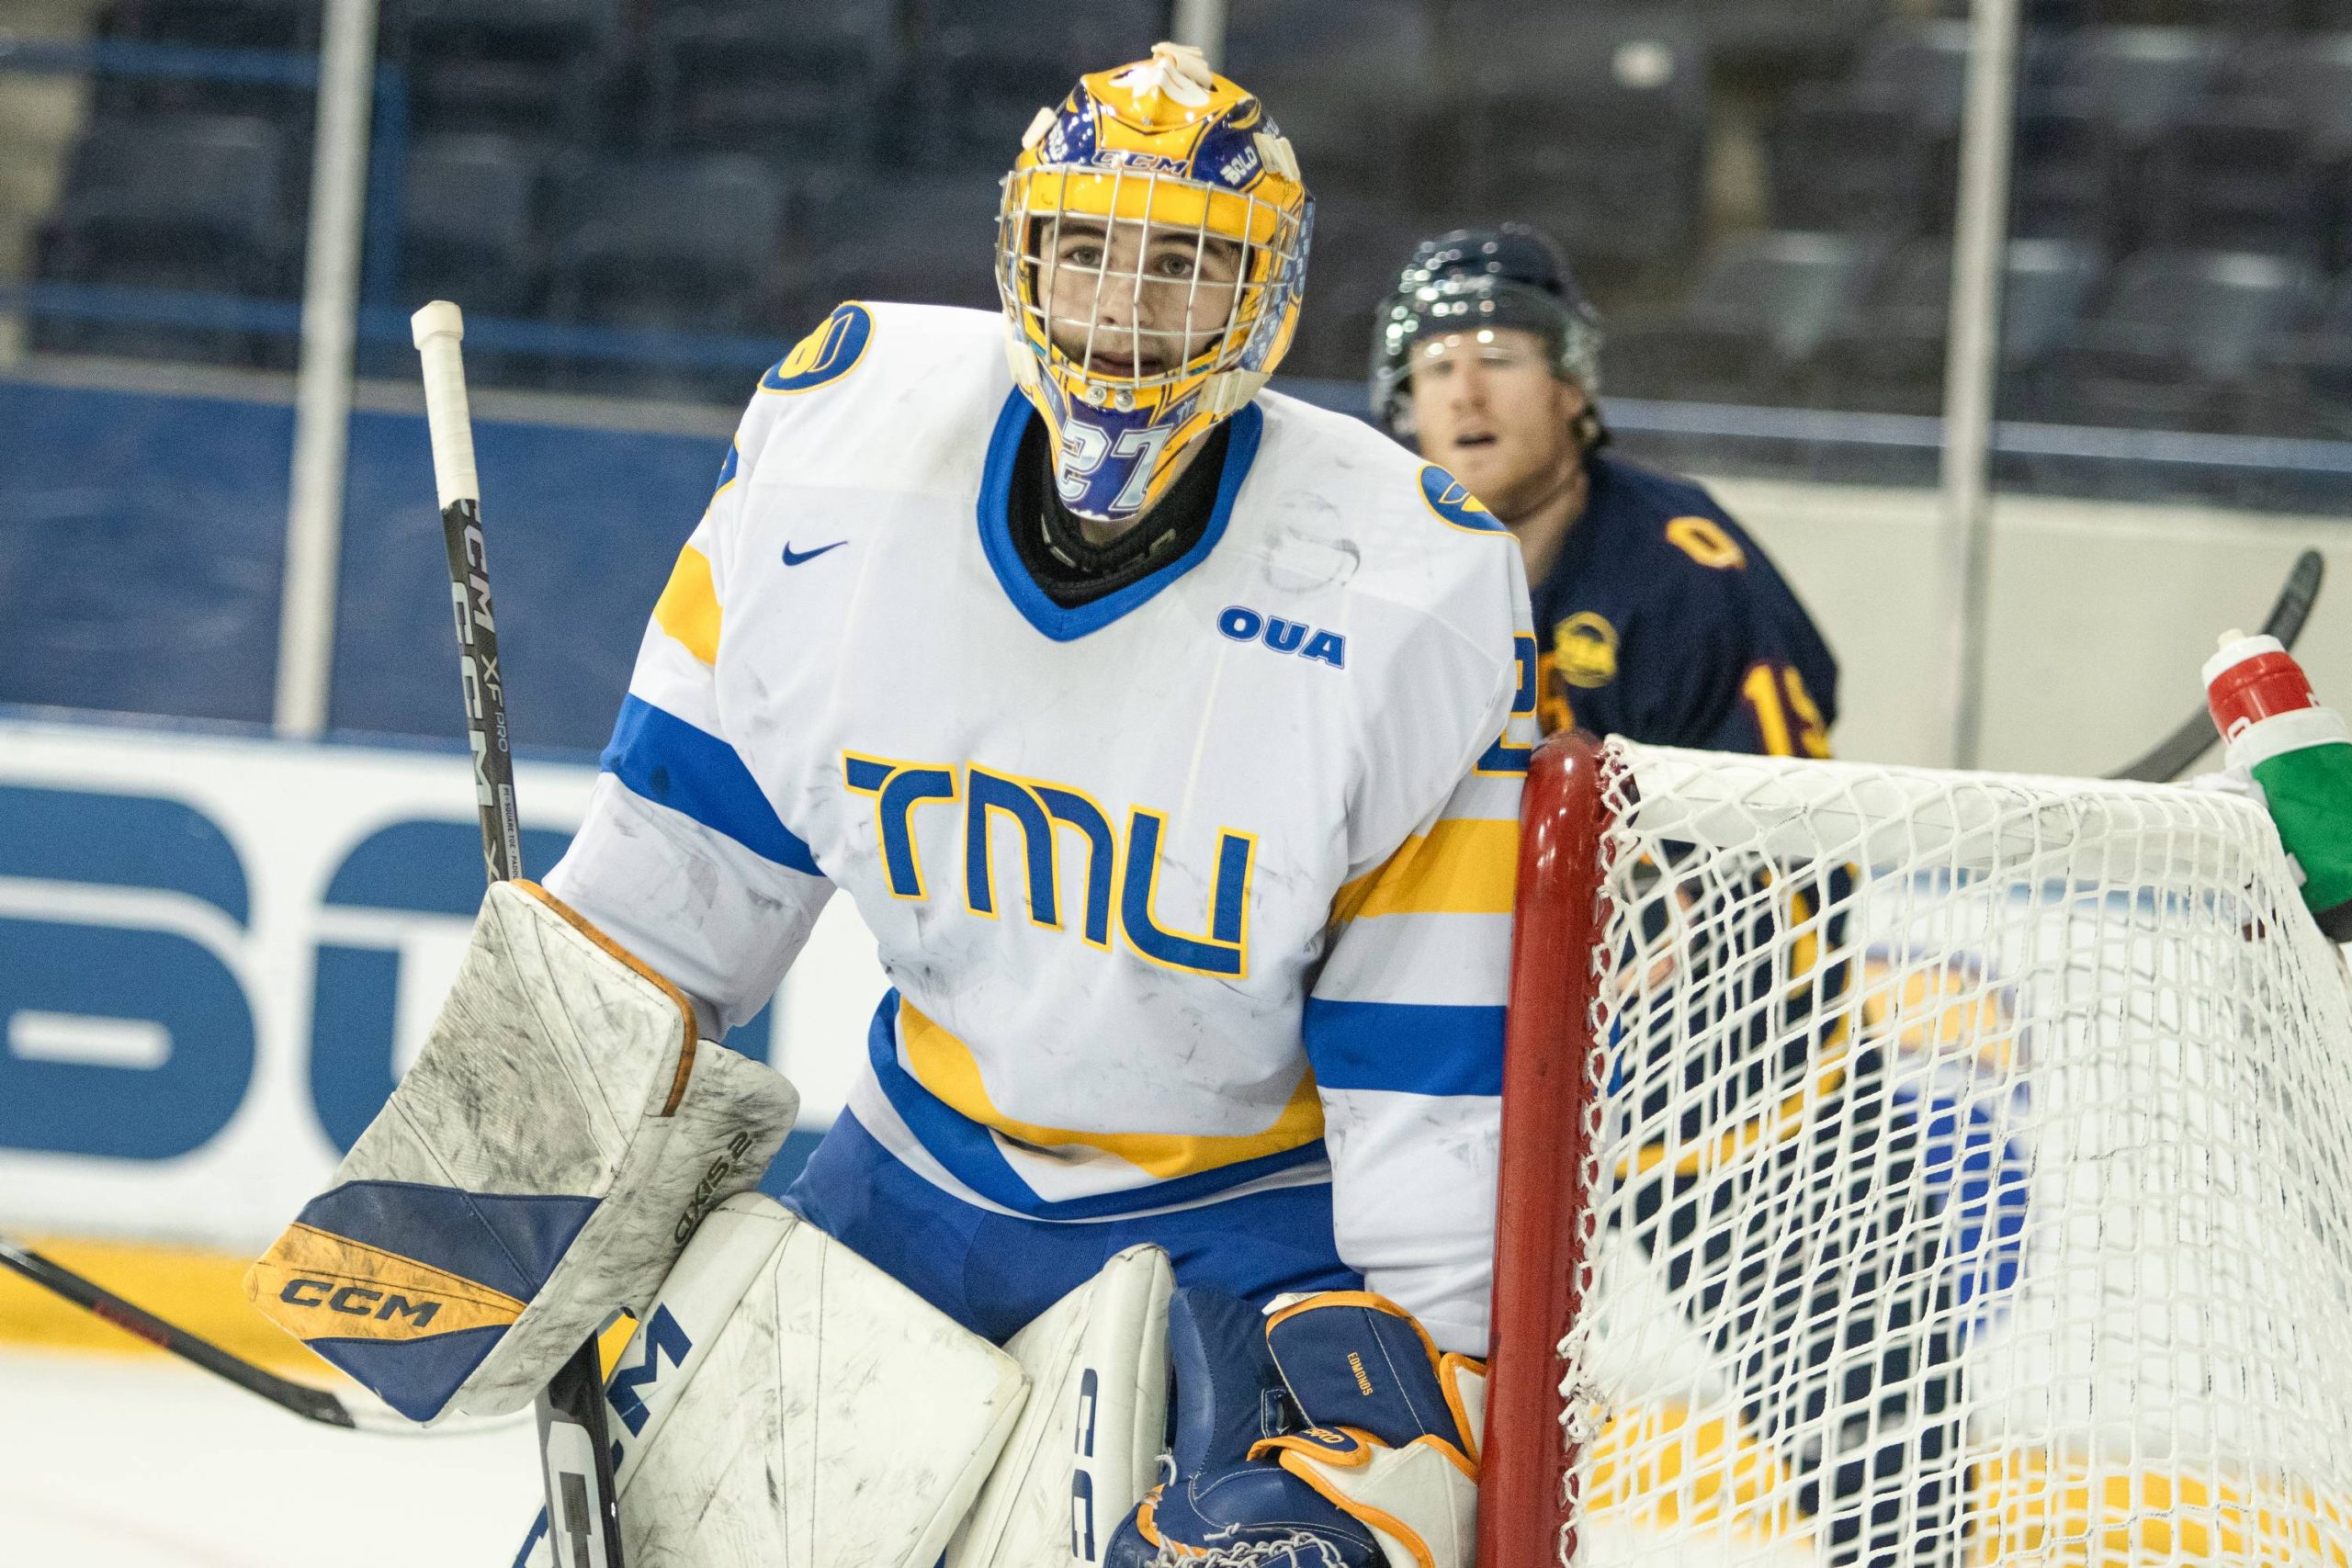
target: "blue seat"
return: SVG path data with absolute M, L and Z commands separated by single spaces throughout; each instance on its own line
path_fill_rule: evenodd
M 1826 232 L 1772 231 L 1738 236 L 1719 245 L 1709 256 L 1698 282 L 1680 304 L 1669 310 L 1630 314 L 1612 331 L 1608 371 L 1612 389 L 1641 395 L 1705 401 L 1782 404 L 1803 390 L 1804 368 L 1820 347 L 1849 319 L 1875 282 L 1883 246 L 1870 237 Z
M 2078 96 L 2084 107 L 2111 127 L 2127 146 L 2141 147 L 2203 106 L 2221 76 L 2232 46 L 2225 35 L 2193 28 L 2162 27 L 2089 28 L 2065 42 L 2055 63 L 2053 86 L 2060 94 Z
M 208 50 L 228 49 L 315 52 L 320 45 L 322 7 L 316 0 L 116 0 L 95 17 L 93 31 L 101 39 Z M 93 108 L 101 116 L 120 117 L 169 113 L 251 114 L 267 117 L 292 130 L 307 124 L 312 111 L 313 88 L 297 85 L 229 80 L 217 76 L 131 75 L 101 70 L 94 73 Z
M 547 314 L 554 321 L 602 327 L 762 338 L 783 345 L 798 324 L 788 286 L 786 209 L 784 183 L 754 158 L 719 155 L 583 156 L 561 185 L 547 292 Z M 706 366 L 581 358 L 539 367 L 546 380 L 569 389 L 736 401 L 759 370 L 763 349 L 737 363 Z
M 2298 335 L 2279 355 L 2279 372 L 2271 384 L 2272 397 L 2265 423 L 2272 432 L 2352 441 L 2352 271 L 2338 278 L 2327 300 L 2307 332 Z
M 1001 172 L 1018 152 L 1020 139 L 1038 108 L 1060 102 L 1080 75 L 1142 58 L 1167 32 L 1166 7 L 1156 0 L 1089 0 L 1081 6 L 1060 0 L 910 0 L 913 44 L 899 99 L 910 143 L 899 151 L 927 168 Z
M 286 201 L 287 148 L 277 127 L 252 117 L 167 116 L 142 119 L 103 119 L 93 125 L 73 156 L 62 201 L 37 240 L 36 274 L 44 280 L 264 300 L 294 299 L 299 291 L 301 240 Z M 231 325 L 202 326 L 56 320 L 42 322 L 35 340 L 46 348 L 213 359 L 232 364 L 292 363 L 291 341 Z
M 729 332 L 783 326 L 763 293 L 781 272 L 785 242 L 783 182 L 763 164 L 751 158 L 723 155 L 656 156 L 625 161 L 590 158 L 567 179 L 559 206 L 560 227 L 553 248 L 550 313 L 560 320 Z
M 1949 135 L 1957 131 L 1964 96 L 1970 41 L 1968 23 L 1953 17 L 1891 22 L 1874 30 L 1866 40 L 1846 85 L 1867 100 L 1908 107 L 1917 126 L 1933 134 Z
M 1675 8 L 1699 27 L 1710 52 L 1736 71 L 1780 73 L 1805 68 L 1847 51 L 1888 12 L 1883 0 L 1687 0 Z
M 1769 139 L 1772 218 L 1777 226 L 1793 229 L 1849 229 L 1899 236 L 1950 222 L 1945 199 L 1952 187 L 1951 162 L 1957 144 L 1929 111 L 1890 91 L 1842 85 L 1799 86 L 1784 98 Z
M 1472 221 L 1487 225 L 1519 213 L 1464 212 L 1455 220 L 1359 197 L 1318 204 L 1300 326 L 1280 370 L 1283 375 L 1360 382 L 1365 374 L 1375 313 L 1396 285 L 1403 266 L 1420 240 Z
M 2070 238 L 2106 244 L 2115 243 L 2117 228 L 2128 219 L 2117 197 L 2124 186 L 2127 163 L 2113 125 L 2086 100 L 2076 96 L 2021 105 L 2016 122 L 2011 186 L 2010 232 L 2030 237 Z
M 449 135 L 421 141 L 408 157 L 404 178 L 400 282 L 406 303 L 447 298 L 483 313 L 517 316 L 534 310 L 547 267 L 537 213 L 544 156 L 530 145 L 495 135 Z
M 1309 189 L 1335 206 L 1361 201 L 1374 205 L 1426 203 L 1434 183 L 1452 176 L 1427 143 L 1428 118 L 1440 96 L 1439 35 L 1426 7 L 1413 0 L 1362 0 L 1344 6 L 1321 5 L 1313 0 L 1235 0 L 1228 11 L 1226 53 L 1219 69 L 1257 94 L 1296 150 Z
M 1938 235 L 1915 242 L 1904 249 L 1867 301 L 1827 336 L 1815 355 L 1813 403 L 1839 410 L 1936 414 L 1942 409 L 1951 297 L 1951 243 Z M 2089 246 L 2064 240 L 2025 239 L 2008 243 L 2002 293 L 2002 407 L 2011 414 L 2024 413 L 2053 356 L 2068 344 L 2104 271 L 2101 257 Z
M 909 175 L 850 187 L 812 215 L 813 298 L 827 305 L 849 299 L 954 305 L 989 310 L 1000 309 L 994 276 L 999 192 L 992 182 L 951 174 Z
M 2186 430 L 2258 429 L 2258 388 L 2277 353 L 2308 325 L 2320 296 L 2317 275 L 2308 265 L 2290 258 L 2246 253 L 2159 249 L 2132 255 L 2119 266 L 2108 294 L 2084 325 L 2064 359 L 2062 403 L 2075 423 Z
M 1457 150 L 1442 167 L 1453 173 L 1439 195 L 1444 207 L 1529 220 L 1553 234 L 1579 266 L 1602 278 L 1687 254 L 1697 238 L 1708 123 L 1707 52 L 1698 29 L 1668 15 L 1600 11 L 1563 13 L 1536 23 L 1501 21 L 1489 32 L 1469 24 L 1445 29 L 1446 78 L 1468 84 L 1437 115 L 1461 130 Z
M 787 6 L 682 11 L 663 16 L 652 26 L 645 51 L 649 62 L 649 141 L 662 148 L 707 148 L 854 164 L 869 161 L 880 148 L 879 123 L 899 64 L 891 9 L 875 0 L 808 10 Z
M 2301 127 L 2312 153 L 2325 163 L 2352 161 L 2352 32 L 2323 34 L 2279 34 L 2251 40 L 2233 56 L 2226 80 L 2227 90 L 2237 101 L 2273 105 L 2292 116 Z
M 582 145 L 595 139 L 602 127 L 603 98 L 623 41 L 622 0 L 406 0 L 384 26 L 386 58 L 406 67 L 413 123 L 420 131 L 492 131 L 524 136 L 541 135 Z
M 309 0 L 114 0 L 98 17 L 96 30 L 101 37 L 199 47 L 295 50 L 318 47 L 322 7 Z
M 2319 265 L 2330 253 L 2331 187 L 2326 168 L 2312 152 L 2305 125 L 2290 103 L 2248 102 L 2206 109 L 2177 121 L 2160 133 L 2144 168 L 2141 187 L 2145 238 L 2154 246 L 2238 250 L 2297 256 Z

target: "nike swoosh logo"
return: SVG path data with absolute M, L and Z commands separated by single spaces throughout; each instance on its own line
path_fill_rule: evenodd
M 806 552 L 796 552 L 787 542 L 783 548 L 782 557 L 783 564 L 788 568 L 797 566 L 846 544 L 846 540 L 834 542 Z

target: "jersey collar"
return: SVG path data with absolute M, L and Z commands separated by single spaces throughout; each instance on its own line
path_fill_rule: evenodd
M 1012 474 L 1024 430 L 1035 411 L 1017 387 L 1010 393 L 992 431 L 978 504 L 978 522 L 984 552 L 1000 585 L 1018 611 L 1038 632 L 1057 642 L 1072 641 L 1111 624 L 1147 602 L 1204 558 L 1223 536 L 1238 493 L 1251 468 L 1262 432 L 1263 415 L 1255 403 L 1246 405 L 1232 417 L 1232 430 L 1210 517 L 1199 539 L 1185 552 L 1144 577 L 1110 594 L 1074 607 L 1059 606 L 1039 588 L 1022 561 L 1010 533 L 1009 502 Z

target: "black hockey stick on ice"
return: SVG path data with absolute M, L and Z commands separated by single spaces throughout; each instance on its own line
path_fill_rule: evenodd
M 435 476 L 444 531 L 487 876 L 493 883 L 522 875 L 511 748 L 480 514 L 479 490 L 460 346 L 464 322 L 456 304 L 435 300 L 413 314 L 413 340 L 420 352 Z M 624 1568 L 616 1487 L 596 1339 L 591 1337 L 572 1354 L 536 1401 L 551 1549 L 559 1568 Z
M 2105 776 L 2118 781 L 2170 782 L 2187 772 L 2219 739 L 2203 705 L 2159 745 L 2134 762 Z M 2292 649 L 2317 598 L 2324 576 L 2324 560 L 2318 549 L 2305 549 L 2298 558 L 2260 630 L 2276 638 L 2288 649 Z
M 139 1339 L 202 1369 L 300 1417 L 329 1427 L 383 1435 L 434 1438 L 468 1434 L 507 1424 L 505 1418 L 445 1423 L 426 1430 L 390 1412 L 352 1407 L 330 1391 L 279 1376 L 133 1303 L 83 1275 L 5 1235 L 0 1235 L 0 1265 Z
M 356 1430 L 363 1423 L 332 1393 L 276 1375 L 121 1298 L 94 1281 L 19 1244 L 0 1235 L 0 1265 L 130 1334 L 310 1421 Z

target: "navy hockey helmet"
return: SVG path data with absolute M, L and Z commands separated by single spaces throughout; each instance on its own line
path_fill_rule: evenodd
M 1505 223 L 1495 229 L 1460 229 L 1419 243 L 1376 317 L 1370 371 L 1372 407 L 1389 429 L 1404 434 L 1409 423 L 1407 402 L 1412 345 L 1421 339 L 1485 326 L 1515 328 L 1536 333 L 1546 342 L 1555 373 L 1596 399 L 1600 389 L 1600 319 L 1565 260 L 1544 234 L 1523 223 Z

